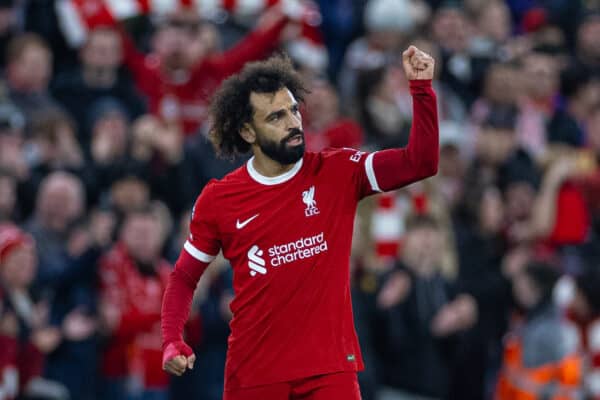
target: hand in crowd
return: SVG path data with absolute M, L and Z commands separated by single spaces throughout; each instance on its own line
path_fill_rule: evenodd
M 377 303 L 380 308 L 386 309 L 394 306 L 404 301 L 410 292 L 412 286 L 410 278 L 406 272 L 402 271 L 398 271 L 391 274 L 384 284 L 377 298 Z
M 472 296 L 465 294 L 458 296 L 455 300 L 443 306 L 434 317 L 431 323 L 431 331 L 435 337 L 445 337 L 465 330 L 473 326 L 477 320 L 478 311 L 476 302 Z
M 134 157 L 140 160 L 149 160 L 155 152 L 161 155 L 163 159 L 170 163 L 175 163 L 179 161 L 183 154 L 183 138 L 182 133 L 176 125 L 163 123 L 157 117 L 150 115 L 146 115 L 139 118 L 134 124 L 132 129 L 134 141 L 132 151 Z
M 37 329 L 32 332 L 31 337 L 31 341 L 37 348 L 41 352 L 45 354 L 51 352 L 57 348 L 61 341 L 62 337 L 61 330 L 56 327 L 50 326 L 45 327 Z
M 93 318 L 87 315 L 82 308 L 77 308 L 68 313 L 62 324 L 62 332 L 65 338 L 72 341 L 80 341 L 88 338 L 97 330 L 97 321 Z

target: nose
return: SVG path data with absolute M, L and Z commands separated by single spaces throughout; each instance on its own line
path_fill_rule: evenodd
M 300 113 L 294 114 L 295 113 L 290 113 L 288 118 L 287 119 L 287 125 L 286 127 L 288 131 L 294 129 L 301 129 L 302 127 L 302 119 Z

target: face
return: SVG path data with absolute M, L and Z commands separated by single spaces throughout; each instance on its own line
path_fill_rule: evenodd
M 442 233 L 438 230 L 432 227 L 426 226 L 422 226 L 410 230 L 406 235 L 402 250 L 402 256 L 408 267 L 414 270 L 417 274 L 425 276 L 433 274 L 440 265 L 443 249 L 444 242 Z
M 70 224 L 80 216 L 83 211 L 84 206 L 84 202 L 82 189 L 77 182 L 68 178 L 57 177 L 43 185 L 38 198 L 38 212 L 43 221 L 45 227 L 55 232 L 64 232 L 69 228 Z
M 122 237 L 129 253 L 134 259 L 146 263 L 153 263 L 159 255 L 162 244 L 161 235 L 161 227 L 157 218 L 151 215 L 135 214 L 128 218 L 123 228 Z
M 579 52 L 584 56 L 592 59 L 597 62 L 600 60 L 600 42 L 597 37 L 600 37 L 600 18 L 596 17 L 585 23 L 580 25 L 577 37 L 577 47 Z
M 114 69 L 118 68 L 122 60 L 121 42 L 117 32 L 110 30 L 98 30 L 91 33 L 88 42 L 81 52 L 83 64 L 90 67 L 110 69 Z
M 488 4 L 483 11 L 478 22 L 479 28 L 493 40 L 498 43 L 503 43 L 510 35 L 511 24 L 509 11 L 506 5 L 503 2 L 497 1 Z
M 41 91 L 46 90 L 51 74 L 51 56 L 47 49 L 36 45 L 29 45 L 23 52 L 21 56 L 11 68 L 11 75 L 14 79 L 19 87 L 25 90 L 34 91 Z
M 534 53 L 525 58 L 522 70 L 527 88 L 528 94 L 535 99 L 545 99 L 555 94 L 559 88 L 559 78 L 557 62 L 552 57 L 547 55 Z
M 531 184 L 524 182 L 516 182 L 510 184 L 506 190 L 505 194 L 506 214 L 508 221 L 522 221 L 527 219 L 531 215 L 532 209 L 536 194 L 535 189 Z
M 144 182 L 136 178 L 130 179 L 123 179 L 114 183 L 111 189 L 111 198 L 114 204 L 117 209 L 124 212 L 138 208 L 148 203 L 150 196 L 148 185 Z
M 302 127 L 302 119 L 299 109 L 299 104 L 288 89 L 283 88 L 274 93 L 251 93 L 250 102 L 254 110 L 254 114 L 251 122 L 245 125 L 242 132 L 242 137 L 250 143 L 258 146 L 259 151 L 271 159 L 283 165 L 293 164 L 302 158 L 305 149 L 304 134 Z
M 35 276 L 37 268 L 37 257 L 34 245 L 33 244 L 25 244 L 10 252 L 4 259 L 0 267 L 0 271 L 2 274 L 2 278 L 9 287 L 20 288 L 27 288 L 31 283 Z

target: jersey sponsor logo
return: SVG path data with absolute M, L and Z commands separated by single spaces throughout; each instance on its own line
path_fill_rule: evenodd
M 271 258 L 269 263 L 274 267 L 276 267 L 299 260 L 306 259 L 327 251 L 328 249 L 328 245 L 323 232 L 316 235 L 299 239 L 295 241 L 279 245 L 275 245 L 268 249 L 268 253 Z
M 246 225 L 259 216 L 259 214 L 257 214 L 242 222 L 239 221 L 239 218 L 236 222 L 236 227 L 238 230 L 244 228 Z
M 247 254 L 249 262 L 248 263 L 250 270 L 250 275 L 255 277 L 257 273 L 264 275 L 267 273 L 267 269 L 265 267 L 265 261 L 262 257 L 264 253 L 257 245 L 254 245 L 248 252 Z
M 349 159 L 354 162 L 358 163 L 363 155 L 366 153 L 362 151 L 357 151 L 355 154 L 351 155 Z
M 305 216 L 308 217 L 316 215 L 320 213 L 319 209 L 317 208 L 316 201 L 314 198 L 315 194 L 315 187 L 311 186 L 308 190 L 303 191 L 302 196 L 302 200 L 306 206 L 305 212 Z
M 268 257 L 264 257 L 264 252 L 256 244 L 247 252 L 248 260 L 248 265 L 250 269 L 250 275 L 254 277 L 259 273 L 263 275 L 267 274 L 267 260 L 270 267 L 277 267 L 297 261 L 307 259 L 328 251 L 328 244 L 323 232 L 316 235 L 307 237 L 303 237 L 297 240 L 282 244 L 274 245 L 267 250 Z

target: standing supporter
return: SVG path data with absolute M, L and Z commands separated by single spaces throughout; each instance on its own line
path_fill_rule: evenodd
M 472 326 L 477 320 L 477 306 L 472 296 L 457 292 L 457 287 L 451 278 L 441 270 L 445 244 L 443 231 L 435 220 L 427 216 L 416 216 L 409 222 L 399 262 L 391 273 L 386 276 L 377 297 L 381 318 L 376 346 L 382 360 L 382 375 L 384 388 L 381 393 L 381 400 L 426 399 L 446 399 L 450 392 L 452 371 L 461 334 Z
M 89 154 L 90 141 L 93 134 L 93 123 L 86 117 L 95 103 L 101 99 L 107 97 L 119 99 L 125 112 L 130 117 L 137 117 L 143 113 L 145 107 L 129 76 L 120 69 L 123 57 L 120 38 L 117 32 L 108 28 L 98 28 L 90 32 L 86 42 L 80 50 L 79 55 L 81 66 L 74 70 L 66 71 L 55 78 L 51 88 L 53 96 L 60 102 L 76 121 L 79 128 L 78 138 L 84 151 Z
M 167 261 L 161 258 L 161 250 L 164 244 L 165 236 L 155 209 L 149 205 L 141 209 L 129 212 L 125 217 L 117 244 L 100 261 L 100 307 L 102 320 L 108 340 L 102 362 L 102 373 L 109 383 L 105 398 L 116 399 L 125 399 L 127 394 L 126 383 L 129 383 L 130 395 L 137 399 L 167 399 L 169 376 L 162 371 L 160 362 L 162 355 L 160 329 L 160 313 L 162 296 L 172 267 Z
M 524 311 L 524 317 L 520 324 L 516 321 L 505 341 L 503 363 L 495 396 L 495 400 L 509 400 L 534 398 L 563 399 L 579 399 L 581 395 L 580 390 L 583 379 L 583 364 L 579 349 L 578 331 L 562 317 L 552 302 L 552 293 L 559 276 L 554 266 L 536 262 L 528 264 L 513 276 L 513 294 L 518 304 Z
M 4 338 L 2 351 L 9 362 L 3 366 L 9 368 L 4 376 L 6 395 L 11 397 L 11 385 L 10 354 L 14 355 L 14 365 L 18 371 L 19 394 L 27 398 L 39 398 L 60 400 L 68 398 L 69 394 L 64 386 L 43 378 L 45 355 L 55 350 L 63 339 L 63 328 L 50 325 L 48 305 L 32 291 L 32 283 L 35 277 L 38 262 L 34 242 L 31 237 L 12 224 L 1 224 L 0 229 L 0 288 L 4 294 L 2 301 L 4 329 L 9 336 Z M 14 316 L 16 324 L 12 324 L 16 331 L 11 332 L 10 316 Z M 15 340 L 9 340 L 13 335 Z
M 123 39 L 124 58 L 125 64 L 131 72 L 140 91 L 148 97 L 150 111 L 161 118 L 178 124 L 186 135 L 193 135 L 206 120 L 208 113 L 208 101 L 223 79 L 241 69 L 246 62 L 262 58 L 276 49 L 283 30 L 287 26 L 289 21 L 287 17 L 275 10 L 269 10 L 267 15 L 253 32 L 232 48 L 225 52 L 200 55 L 196 52 L 189 53 L 188 41 L 195 37 L 196 31 L 201 23 L 200 16 L 185 14 L 193 11 L 183 11 L 170 15 L 158 26 L 153 38 L 153 53 L 147 56 L 139 52 L 130 38 L 124 34 Z
M 66 338 L 56 350 L 48 355 L 46 366 L 47 376 L 64 384 L 74 398 L 88 399 L 95 390 L 96 341 L 94 337 L 96 322 L 94 317 L 96 297 L 94 284 L 95 276 L 95 264 L 100 252 L 98 243 L 88 239 L 89 233 L 95 230 L 78 227 L 78 223 L 85 213 L 85 194 L 81 181 L 73 175 L 65 172 L 52 172 L 41 182 L 37 197 L 34 215 L 26 222 L 25 227 L 35 239 L 39 261 L 35 282 L 35 287 L 39 294 L 48 301 L 50 309 L 50 323 L 56 326 L 66 324 L 74 328 L 66 331 Z
M 567 314 L 571 321 L 576 324 L 578 329 L 584 357 L 584 390 L 589 399 L 594 400 L 600 399 L 600 290 L 600 273 L 595 266 L 587 269 L 576 278 L 575 294 L 568 307 Z

